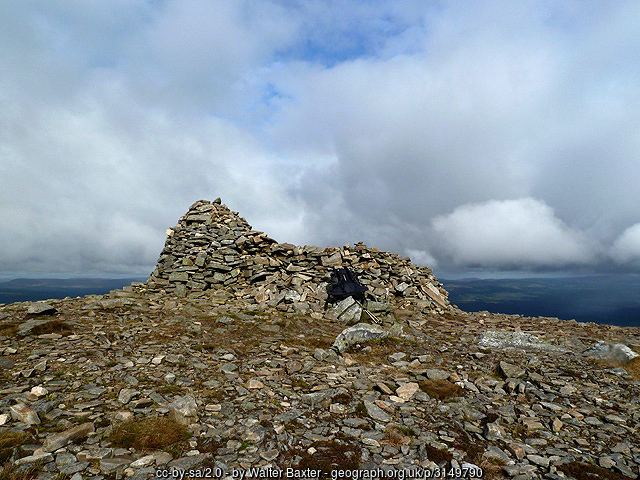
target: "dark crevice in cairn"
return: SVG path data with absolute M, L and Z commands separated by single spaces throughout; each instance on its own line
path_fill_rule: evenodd
M 447 293 L 428 267 L 413 265 L 409 258 L 371 248 L 360 242 L 352 246 L 322 248 L 313 246 L 298 246 L 286 243 L 280 244 L 262 232 L 253 230 L 247 221 L 218 200 L 212 202 L 201 200 L 193 204 L 174 228 L 168 230 L 165 246 L 147 284 L 150 289 L 170 291 L 179 296 L 210 290 L 226 290 L 249 303 L 304 312 L 321 308 L 326 298 L 325 287 L 332 269 L 338 266 L 349 266 L 357 273 L 362 283 L 368 287 L 372 298 L 380 302 L 390 302 L 397 306 L 410 305 L 424 311 L 442 311 L 449 308 Z

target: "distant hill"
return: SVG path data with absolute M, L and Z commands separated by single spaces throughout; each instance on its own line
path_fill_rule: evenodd
M 135 277 L 129 278 L 112 279 L 96 278 L 48 279 L 28 279 L 22 278 L 5 281 L 0 281 L 0 303 L 6 304 L 25 301 L 35 301 L 56 298 L 74 297 L 95 294 L 105 294 L 114 289 L 119 289 L 134 282 L 145 282 L 147 278 Z
M 522 314 L 528 316 L 547 316 L 580 321 L 623 326 L 640 326 L 640 275 L 600 275 L 576 277 L 521 279 L 472 279 L 452 280 L 440 279 L 449 293 L 449 301 L 463 310 L 472 312 L 485 310 L 495 313 Z

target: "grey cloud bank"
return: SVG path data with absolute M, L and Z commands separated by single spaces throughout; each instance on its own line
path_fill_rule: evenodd
M 640 39 L 636 33 L 640 12 L 637 2 L 579 4 L 572 2 L 492 2 L 425 4 L 421 2 L 218 2 L 192 1 L 86 3 L 8 2 L 0 23 L 0 274 L 5 276 L 42 273 L 145 274 L 151 271 L 164 242 L 165 233 L 196 199 L 221 197 L 226 204 L 278 240 L 323 246 L 359 242 L 411 255 L 415 261 L 445 270 L 640 270 L 640 164 L 637 160 L 640 149 Z

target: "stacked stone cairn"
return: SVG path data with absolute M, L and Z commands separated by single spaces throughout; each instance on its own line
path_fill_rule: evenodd
M 428 267 L 413 265 L 409 258 L 371 248 L 360 242 L 352 246 L 320 248 L 313 246 L 298 246 L 286 243 L 280 244 L 262 232 L 253 230 L 246 220 L 216 199 L 212 202 L 201 200 L 193 204 L 174 228 L 167 230 L 167 238 L 156 267 L 146 284 L 152 289 L 170 291 L 180 297 L 208 290 L 226 290 L 250 304 L 257 304 L 260 308 L 275 307 L 281 310 L 302 313 L 322 310 L 327 297 L 326 288 L 332 269 L 341 266 L 347 266 L 357 273 L 362 284 L 369 287 L 369 302 L 400 307 L 409 305 L 425 312 L 434 311 L 441 312 L 449 308 L 447 293 Z

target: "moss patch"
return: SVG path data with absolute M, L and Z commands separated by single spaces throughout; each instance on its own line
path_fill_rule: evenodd
M 167 384 L 157 389 L 157 392 L 161 394 L 182 394 L 185 390 L 185 388 L 179 385 L 173 384 Z
M 389 336 L 369 340 L 365 340 L 354 345 L 349 346 L 346 351 L 358 363 L 376 365 L 388 363 L 388 356 L 399 351 L 403 351 L 410 357 L 416 356 L 425 353 L 424 347 L 408 340 Z
M 368 417 L 368 412 L 366 407 L 363 402 L 360 402 L 356 405 L 355 409 L 354 416 L 363 418 Z

